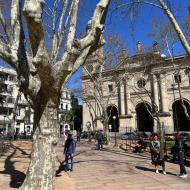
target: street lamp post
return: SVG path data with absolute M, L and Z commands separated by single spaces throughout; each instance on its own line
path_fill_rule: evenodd
M 6 125 L 5 120 L 6 116 L 4 114 L 4 133 L 6 130 Z
M 116 122 L 116 116 L 113 116 L 114 124 L 115 137 L 115 145 L 113 146 L 117 146 L 117 142 L 116 133 L 116 125 L 115 120 Z
M 111 131 L 112 125 L 110 123 L 108 127 L 109 127 L 109 139 L 111 142 Z
M 88 135 L 89 143 L 91 141 L 91 137 L 90 132 L 91 124 L 89 120 L 86 124 L 88 131 Z

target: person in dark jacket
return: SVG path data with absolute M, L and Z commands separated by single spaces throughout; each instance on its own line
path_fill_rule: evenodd
M 80 142 L 81 134 L 81 132 L 79 131 L 77 131 L 77 142 Z
M 179 134 L 176 134 L 175 141 L 175 151 L 177 152 L 180 169 L 180 172 L 179 177 L 186 178 L 187 176 L 186 167 L 185 169 L 184 162 L 184 155 L 185 151 L 184 142 L 183 136 Z
M 98 143 L 98 150 L 102 149 L 103 147 L 103 143 L 104 137 L 102 132 L 100 131 L 98 131 L 96 135 L 96 139 Z
M 71 135 L 69 132 L 67 140 L 65 142 L 64 150 L 65 158 L 66 166 L 68 170 L 73 171 L 73 157 L 75 152 L 76 146 L 76 144 L 72 137 L 72 133 Z M 69 159 L 70 161 L 70 165 L 71 165 L 69 168 Z

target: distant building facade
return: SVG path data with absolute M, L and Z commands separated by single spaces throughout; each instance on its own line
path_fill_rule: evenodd
M 0 130 L 6 130 L 7 133 L 11 128 L 13 113 L 15 99 L 18 93 L 18 89 L 16 87 L 16 75 L 15 71 L 12 70 L 7 68 L 1 67 L 0 68 Z
M 33 121 L 32 123 L 33 118 L 32 111 L 28 103 L 23 94 L 19 94 L 17 85 L 16 80 L 16 72 L 13 70 L 8 68 L 2 67 L 0 67 L 0 132 L 4 131 L 5 134 L 13 132 L 13 130 L 18 132 L 22 132 L 26 131 L 27 133 L 31 133 L 32 127 Z M 18 103 L 15 111 L 15 104 L 17 97 L 18 99 Z M 15 119 L 13 119 L 13 112 L 15 112 Z M 14 129 L 12 128 L 14 125 Z
M 61 94 L 59 109 L 59 118 L 60 134 L 63 134 L 65 131 L 70 130 L 70 125 L 64 121 L 64 117 L 63 116 L 72 109 L 72 94 L 71 90 L 64 88 L 63 87 Z
M 109 97 L 109 101 L 107 107 L 107 111 L 110 115 L 109 120 L 109 124 L 112 131 L 116 130 L 122 133 L 130 129 L 145 132 L 157 132 L 159 130 L 158 120 L 161 124 L 167 134 L 176 131 L 190 131 L 190 58 L 187 56 L 180 56 L 172 58 L 169 58 L 159 52 L 156 42 L 154 45 L 152 52 L 147 53 L 143 53 L 139 46 L 141 45 L 138 41 L 137 48 L 137 54 L 133 56 L 124 58 L 126 59 L 114 69 L 108 70 L 104 70 L 102 73 L 103 78 L 102 83 L 103 83 L 102 87 L 104 90 L 104 97 L 105 99 Z M 101 120 L 101 111 L 97 101 L 93 97 L 96 92 L 93 81 L 84 70 L 83 79 L 83 90 L 85 95 L 85 90 L 88 86 L 89 95 L 86 95 L 88 102 L 84 102 L 83 109 L 83 127 L 86 128 L 87 123 L 95 122 L 96 128 L 103 128 Z M 96 69 L 103 62 L 96 61 L 95 57 L 98 56 L 94 54 L 93 57 L 94 62 L 90 61 L 87 61 L 87 68 L 90 68 L 89 72 L 93 74 L 97 74 Z M 91 108 L 88 106 L 90 102 Z M 92 116 L 94 118 L 92 122 Z
M 17 85 L 17 76 L 15 71 L 11 69 L 3 67 L 0 67 L 0 132 L 8 133 L 11 132 L 25 133 L 30 134 L 33 130 L 33 111 L 30 106 L 28 101 L 26 99 L 22 93 L 19 94 L 18 88 Z M 60 131 L 64 128 L 68 128 L 69 130 L 69 125 L 62 120 L 61 119 L 61 114 L 68 111 L 72 109 L 72 95 L 73 97 L 71 90 L 64 88 L 63 87 L 60 100 L 59 111 L 59 121 Z M 18 98 L 18 103 L 15 110 L 16 114 L 15 115 L 15 120 L 13 117 L 13 112 L 15 107 L 15 103 L 17 98 Z

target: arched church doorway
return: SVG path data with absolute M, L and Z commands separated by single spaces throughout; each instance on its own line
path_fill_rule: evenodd
M 190 104 L 185 100 L 183 100 L 184 104 L 184 108 L 182 105 L 182 101 L 180 100 L 178 100 L 174 102 L 172 106 L 173 113 L 174 129 L 176 131 L 190 131 L 190 118 L 189 119 L 188 115 L 190 116 Z M 186 110 L 187 114 L 186 116 L 185 112 Z
M 116 107 L 114 106 L 109 106 L 107 109 L 108 116 L 109 118 L 108 125 L 111 126 L 111 132 L 119 132 L 119 124 L 118 111 Z
M 153 132 L 153 128 L 154 122 L 152 117 L 150 113 L 151 113 L 151 106 L 149 104 L 142 102 L 143 103 L 139 103 L 136 107 L 137 123 L 137 125 L 138 131 L 149 132 Z

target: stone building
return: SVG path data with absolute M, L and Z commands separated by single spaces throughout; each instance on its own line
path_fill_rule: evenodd
M 59 109 L 59 122 L 60 130 L 60 134 L 63 134 L 65 131 L 70 130 L 70 125 L 66 122 L 64 120 L 64 115 L 72 109 L 72 91 L 68 89 L 64 88 L 63 87 L 61 94 Z
M 103 95 L 105 99 L 109 97 L 109 101 L 107 106 L 107 110 L 110 114 L 109 121 L 109 125 L 112 131 L 116 130 L 122 133 L 130 129 L 146 132 L 155 132 L 159 130 L 158 120 L 162 125 L 166 133 L 177 131 L 190 131 L 190 58 L 187 56 L 179 56 L 172 58 L 167 57 L 159 52 L 156 42 L 154 43 L 152 52 L 142 53 L 140 46 L 140 42 L 138 42 L 136 55 L 129 57 L 125 57 L 122 62 L 113 69 L 105 70 L 102 71 L 102 81 Z M 88 102 L 84 102 L 83 109 L 83 126 L 85 129 L 89 121 L 92 125 L 95 121 L 97 128 L 102 128 L 103 126 L 101 122 L 101 108 L 99 108 L 98 104 L 95 100 L 96 89 L 94 87 L 93 80 L 85 71 L 83 74 L 83 90 Z M 97 69 L 104 61 L 99 61 L 100 56 L 94 54 L 87 63 L 87 68 L 95 77 L 99 71 Z M 93 58 L 98 56 L 98 61 Z M 84 90 L 88 88 L 88 94 Z M 89 102 L 91 106 L 89 107 Z
M 6 130 L 6 133 L 10 128 L 11 130 L 12 118 L 13 114 L 12 114 L 14 106 L 15 99 L 18 93 L 18 91 L 16 87 L 16 72 L 11 69 L 0 67 L 0 131 L 5 130 Z
M 5 132 L 7 135 L 7 133 L 12 131 L 13 130 L 19 132 L 17 133 L 22 133 L 27 132 L 25 133 L 30 134 L 33 129 L 33 111 L 30 106 L 28 101 L 26 99 L 22 93 L 19 96 L 18 93 L 18 88 L 16 78 L 17 78 L 16 73 L 13 69 L 11 69 L 4 67 L 0 67 L 0 132 Z M 63 88 L 60 100 L 59 111 L 59 119 L 60 129 L 61 131 L 63 127 L 65 128 L 69 128 L 69 125 L 61 120 L 60 120 L 62 113 L 71 110 L 72 106 L 72 98 L 73 96 L 71 90 L 67 89 L 68 88 Z M 18 99 L 18 103 L 16 109 L 16 116 L 14 121 L 13 119 L 13 110 L 15 106 L 17 95 L 18 95 Z

